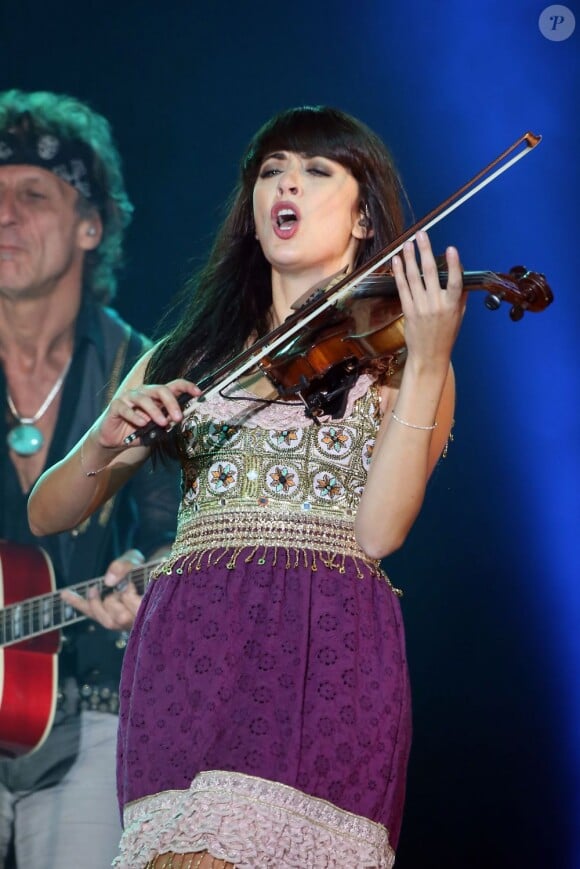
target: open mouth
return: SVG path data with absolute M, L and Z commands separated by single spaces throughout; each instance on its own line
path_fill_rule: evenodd
M 280 237 L 291 237 L 297 229 L 301 217 L 299 209 L 290 202 L 278 202 L 273 207 L 271 213 L 271 217 L 275 233 Z
M 292 209 L 284 208 L 279 210 L 276 216 L 276 223 L 279 229 L 285 230 L 289 229 L 296 224 L 298 218 L 295 212 Z

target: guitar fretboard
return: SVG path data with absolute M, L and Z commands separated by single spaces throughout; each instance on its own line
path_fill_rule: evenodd
M 23 600 L 0 610 L 0 647 L 8 646 L 84 620 L 88 617 L 79 612 L 69 604 L 63 601 L 59 591 Z M 124 580 L 133 582 L 138 592 L 142 594 L 147 584 L 150 572 L 160 562 L 156 561 L 141 565 L 127 574 Z M 100 594 L 115 590 L 104 584 L 103 576 L 68 587 L 69 590 L 86 599 L 89 589 L 97 588 Z

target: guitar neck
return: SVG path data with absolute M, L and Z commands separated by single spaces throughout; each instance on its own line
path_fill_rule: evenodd
M 29 598 L 10 605 L 0 610 L 0 648 L 24 641 L 87 619 L 87 617 L 62 600 L 60 590 L 46 594 Z M 142 594 L 147 586 L 149 574 L 161 561 L 153 561 L 139 566 L 126 574 L 125 580 L 133 582 L 138 592 Z M 105 585 L 103 576 L 66 587 L 85 599 L 90 588 L 97 588 L 99 592 L 109 591 L 110 587 Z

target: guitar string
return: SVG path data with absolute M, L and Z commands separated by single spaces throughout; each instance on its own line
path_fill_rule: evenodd
M 85 614 L 76 611 L 67 603 L 61 599 L 59 591 L 49 593 L 11 604 L 0 611 L 0 633 L 4 645 L 25 638 L 29 638 L 58 628 L 86 618 Z M 140 590 L 141 583 L 145 583 L 146 575 L 160 562 L 154 561 L 135 568 L 127 575 Z M 101 591 L 104 586 L 104 577 L 99 577 L 67 587 L 72 591 L 86 593 L 92 587 L 98 587 Z M 52 614 L 50 627 L 43 626 L 30 630 L 30 625 L 35 625 L 35 620 L 42 621 L 48 613 Z M 68 606 L 73 610 L 71 619 L 65 618 L 65 610 Z M 20 633 L 14 638 L 15 620 L 20 624 Z M 55 618 L 61 616 L 59 624 L 54 625 Z M 10 639 L 5 639 L 9 628 L 11 635 Z M 25 622 L 29 628 L 28 632 L 24 630 Z

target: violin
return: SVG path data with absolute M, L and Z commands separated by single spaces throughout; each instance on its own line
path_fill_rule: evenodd
M 341 405 L 340 397 L 350 386 L 362 368 L 377 359 L 385 361 L 386 376 L 391 376 L 400 368 L 406 355 L 404 320 L 394 278 L 390 270 L 378 270 L 360 282 L 348 297 L 309 322 L 308 328 L 300 331 L 294 339 L 258 363 L 259 370 L 273 383 L 282 400 L 298 396 L 305 405 L 308 416 L 334 415 Z M 511 305 L 509 316 L 513 322 L 520 321 L 526 311 L 541 312 L 553 302 L 553 295 L 544 275 L 530 271 L 522 266 L 514 266 L 506 275 L 488 271 L 470 271 L 462 273 L 464 290 L 484 290 L 487 294 L 484 301 L 487 309 L 496 310 L 504 303 Z M 447 283 L 447 271 L 438 269 L 441 287 Z
M 404 320 L 394 278 L 388 265 L 393 256 L 401 251 L 405 242 L 414 239 L 418 231 L 429 229 L 533 149 L 542 138 L 527 132 L 445 201 L 418 221 L 387 247 L 354 272 L 330 279 L 309 293 L 304 303 L 278 327 L 197 383 L 203 393 L 195 400 L 185 393 L 177 399 L 186 416 L 194 410 L 196 404 L 219 394 L 250 372 L 259 372 L 271 382 L 279 400 L 299 399 L 308 415 L 315 419 L 324 414 L 339 415 L 346 393 L 362 369 L 375 359 L 387 362 L 387 376 L 403 364 L 405 353 Z M 543 275 L 515 265 L 506 275 L 490 272 L 464 272 L 464 288 L 487 290 L 486 305 L 491 310 L 499 308 L 503 302 L 511 303 L 510 318 L 519 321 L 526 311 L 543 311 L 553 300 L 553 295 Z M 152 422 L 126 437 L 124 442 L 128 445 L 138 438 L 146 446 L 173 429 L 172 423 L 164 429 Z M 440 270 L 440 280 L 446 282 L 446 271 Z M 507 158 L 522 144 L 521 149 L 506 163 Z
M 305 303 L 278 328 L 210 375 L 200 380 L 201 396 L 194 401 L 187 393 L 177 398 L 182 408 L 208 397 L 214 390 L 220 392 L 244 373 L 258 370 L 274 385 L 278 400 L 286 401 L 298 398 L 304 406 L 306 415 L 316 420 L 323 415 L 340 416 L 348 391 L 361 370 L 375 359 L 386 362 L 386 377 L 392 376 L 403 365 L 406 354 L 404 320 L 394 277 L 389 270 L 374 272 L 364 280 L 340 303 L 325 309 L 309 321 L 307 328 L 301 328 L 295 337 L 272 352 L 257 359 L 254 354 L 276 334 L 300 320 L 302 311 L 311 308 L 327 291 L 319 287 L 308 296 Z M 541 312 L 553 302 L 553 294 L 543 275 L 515 265 L 506 275 L 484 270 L 463 272 L 465 290 L 486 290 L 485 305 L 489 310 L 497 310 L 504 302 L 511 305 L 509 314 L 512 321 L 520 321 L 526 311 Z M 126 444 L 140 436 L 142 443 L 149 445 L 157 438 L 171 431 L 151 423 L 126 438 Z M 439 269 L 439 277 L 443 287 L 446 283 L 447 272 Z

